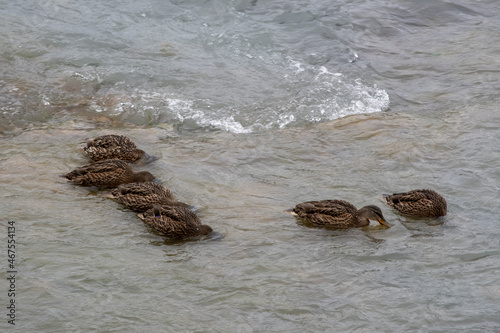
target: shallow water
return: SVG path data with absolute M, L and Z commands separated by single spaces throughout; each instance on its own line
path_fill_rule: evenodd
M 3 249 L 7 244 L 6 221 L 16 220 L 17 257 L 16 327 L 24 332 L 152 331 L 169 332 L 386 332 L 409 331 L 436 332 L 493 332 L 499 330 L 499 209 L 500 167 L 498 95 L 500 47 L 499 5 L 493 1 L 461 1 L 457 2 L 427 1 L 420 2 L 346 1 L 333 5 L 328 2 L 284 1 L 151 2 L 123 4 L 116 2 L 81 4 L 63 1 L 0 5 L 5 22 L 0 23 L 0 112 L 0 209 L 4 214 Z M 130 211 L 104 197 L 105 191 L 69 185 L 57 176 L 88 162 L 79 149 L 86 138 L 109 133 L 126 134 L 158 161 L 139 167 L 155 174 L 178 198 L 195 206 L 200 218 L 216 231 L 208 237 L 190 241 L 169 241 L 145 225 Z M 314 229 L 282 211 L 300 202 L 328 198 L 346 199 L 357 206 L 378 204 L 393 227 L 388 230 L 377 225 L 355 230 Z M 380 194 L 430 187 L 443 194 L 448 202 L 448 215 L 436 220 L 408 218 L 397 214 L 380 200 Z M 10 327 L 4 314 L 0 327 Z M 5 283 L 1 301 L 7 305 Z

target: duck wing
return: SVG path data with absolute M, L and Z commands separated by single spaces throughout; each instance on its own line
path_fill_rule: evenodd
M 156 230 L 161 232 L 171 238 L 185 238 L 195 236 L 197 236 L 200 230 L 201 222 L 199 218 L 195 213 L 184 207 L 174 206 L 161 206 L 159 209 L 156 205 L 155 208 L 149 210 L 143 213 L 138 215 L 146 223 Z
M 167 188 L 159 184 L 152 182 L 146 182 L 142 183 L 136 183 L 122 184 L 111 192 L 111 197 L 131 209 L 137 211 L 145 211 L 153 207 L 154 204 L 162 205 L 167 204 L 183 206 L 187 207 L 187 204 L 175 202 L 172 192 Z
M 320 201 L 311 201 L 298 204 L 293 210 L 298 216 L 308 220 L 315 224 L 324 226 L 343 227 L 351 227 L 355 225 L 357 220 L 356 219 L 357 209 L 351 204 L 343 200 L 324 200 Z
M 446 202 L 443 197 L 433 190 L 414 190 L 408 192 L 400 193 L 384 196 L 387 203 L 392 207 L 404 214 L 425 217 L 434 217 L 441 216 L 446 214 Z
M 173 200 L 173 195 L 171 191 L 167 188 L 159 184 L 152 182 L 145 182 L 141 183 L 135 183 L 123 184 L 113 191 L 112 193 L 117 196 L 128 196 L 147 197 L 151 196 L 168 198 Z
M 138 149 L 133 141 L 126 136 L 118 135 L 105 135 L 88 140 L 86 145 L 83 149 L 87 156 L 93 160 L 98 161 L 112 158 L 116 158 L 124 160 L 129 160 L 134 161 L 139 159 L 144 155 L 144 151 Z
M 75 183 L 83 185 L 100 185 L 113 184 L 122 179 L 133 174 L 133 170 L 126 162 L 118 160 L 107 160 L 105 161 L 99 162 L 82 166 L 72 171 L 66 175 L 67 179 Z

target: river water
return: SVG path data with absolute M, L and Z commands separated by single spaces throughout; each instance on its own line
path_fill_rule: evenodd
M 27 332 L 499 332 L 500 328 L 500 251 L 499 247 L 500 131 L 500 4 L 497 0 L 419 1 L 400 0 L 286 1 L 93 1 L 46 0 L 1 3 L 0 10 L 0 209 L 2 213 L 2 269 L 8 278 L 7 221 L 16 221 L 16 296 L 8 296 L 9 280 L 0 283 L 2 328 L 10 327 L 7 306 L 15 299 L 15 328 Z M 125 134 L 159 160 L 137 168 L 152 171 L 180 200 L 192 204 L 203 221 L 216 231 L 206 238 L 188 241 L 169 241 L 140 221 L 133 212 L 104 197 L 106 191 L 69 185 L 56 176 L 88 162 L 79 149 L 87 138 L 110 133 Z M 282 211 L 300 202 L 321 199 L 345 199 L 357 206 L 378 204 L 393 227 L 388 230 L 375 225 L 360 229 L 338 230 L 314 229 Z M 435 220 L 410 218 L 399 215 L 381 201 L 380 194 L 432 187 L 448 200 L 448 216 Z

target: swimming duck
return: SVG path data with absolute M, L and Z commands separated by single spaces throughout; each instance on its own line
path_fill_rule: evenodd
M 82 148 L 85 154 L 93 161 L 99 161 L 109 159 L 116 159 L 132 161 L 136 161 L 142 158 L 146 153 L 142 150 L 137 148 L 134 142 L 126 136 L 112 134 L 114 135 L 105 135 L 97 137 L 96 138 L 87 140 L 86 146 Z
M 110 159 L 82 166 L 70 172 L 62 177 L 73 183 L 85 186 L 97 186 L 114 187 L 124 183 L 154 181 L 155 177 L 148 171 L 134 172 L 134 171 L 131 165 L 124 161 L 116 159 Z
M 385 219 L 379 207 L 373 205 L 365 206 L 358 210 L 355 206 L 348 202 L 343 200 L 323 200 L 321 201 L 309 201 L 297 205 L 290 211 L 286 211 L 312 222 L 316 225 L 340 228 L 349 228 L 366 226 L 370 224 L 370 220 L 374 220 L 387 227 L 391 227 Z
M 414 190 L 403 193 L 397 193 L 390 195 L 383 195 L 383 199 L 392 207 L 404 214 L 413 216 L 424 217 L 439 217 L 447 214 L 447 203 L 443 196 L 432 190 L 428 189 L 421 189 L 419 190 Z
M 189 206 L 184 203 L 175 201 L 172 192 L 167 188 L 159 184 L 152 182 L 143 182 L 141 183 L 129 183 L 120 185 L 110 193 L 109 197 L 133 210 L 142 212 L 152 208 L 153 204 L 164 205 L 175 205 L 187 207 Z
M 165 206 L 153 205 L 153 207 L 143 213 L 139 213 L 138 216 L 140 218 L 147 224 L 156 230 L 164 234 L 170 238 L 180 239 L 200 236 L 209 234 L 213 231 L 210 226 L 202 224 L 198 216 L 188 208 L 179 206 Z

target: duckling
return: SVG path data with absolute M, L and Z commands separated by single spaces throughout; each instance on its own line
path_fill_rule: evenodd
M 147 224 L 156 230 L 164 234 L 169 238 L 180 239 L 200 236 L 209 234 L 213 231 L 210 226 L 202 224 L 198 216 L 194 212 L 187 208 L 179 206 L 167 206 L 153 205 L 153 207 L 143 213 L 139 213 L 138 216 L 141 219 Z
M 380 208 L 373 205 L 365 206 L 358 210 L 355 206 L 348 202 L 343 200 L 324 200 L 320 201 L 310 201 L 296 205 L 291 211 L 286 211 L 291 213 L 307 220 L 316 225 L 340 228 L 349 228 L 366 226 L 370 224 L 370 220 L 374 220 L 387 227 L 392 227 L 385 219 Z
M 135 183 L 121 184 L 107 196 L 111 198 L 131 209 L 139 212 L 143 212 L 152 208 L 154 204 L 163 205 L 174 205 L 188 207 L 188 205 L 184 203 L 175 201 L 172 192 L 167 188 L 159 184 L 152 182 L 144 182 L 140 183 Z
M 156 178 L 148 171 L 134 172 L 133 168 L 126 162 L 118 159 L 110 159 L 82 166 L 70 172 L 62 177 L 73 183 L 85 186 L 94 186 L 115 187 L 121 184 L 135 182 L 141 182 L 152 181 Z
M 382 195 L 383 199 L 392 207 L 404 214 L 419 217 L 436 217 L 445 216 L 447 213 L 447 203 L 443 196 L 432 190 L 428 189 L 421 189 L 419 190 L 414 190 L 403 193 L 397 193 L 390 195 Z
M 137 148 L 134 142 L 126 136 L 120 135 L 104 135 L 86 141 L 86 146 L 82 148 L 84 152 L 89 158 L 95 162 L 108 159 L 116 159 L 132 161 L 136 161 L 142 158 L 146 153 L 142 150 Z

